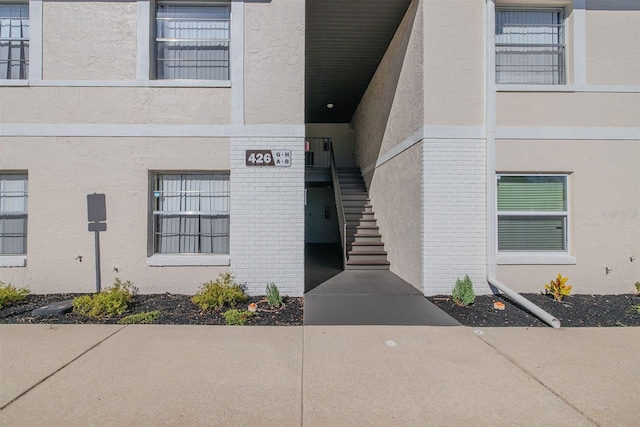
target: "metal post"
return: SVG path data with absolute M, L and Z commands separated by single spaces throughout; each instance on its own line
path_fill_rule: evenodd
M 95 230 L 95 255 L 96 277 L 96 293 L 99 293 L 101 290 L 101 284 L 100 261 L 100 253 L 99 232 Z

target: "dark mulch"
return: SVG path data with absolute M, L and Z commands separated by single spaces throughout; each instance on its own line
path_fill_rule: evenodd
M 558 319 L 563 327 L 585 327 L 640 326 L 640 314 L 636 308 L 640 302 L 631 295 L 575 295 L 566 297 L 560 302 L 555 301 L 551 296 L 542 294 L 521 294 L 526 298 Z M 476 327 L 495 327 L 506 326 L 535 327 L 547 325 L 529 312 L 519 307 L 504 295 L 482 295 L 476 297 L 475 303 L 467 307 L 461 307 L 455 304 L 449 296 L 437 296 L 427 298 L 432 302 L 464 325 Z M 493 306 L 494 301 L 499 301 L 505 304 L 505 310 L 496 310 Z
M 22 324 L 41 323 L 72 324 L 116 324 L 120 318 L 133 314 L 159 310 L 161 314 L 156 323 L 161 324 L 218 325 L 224 325 L 225 321 L 222 315 L 223 311 L 214 311 L 204 312 L 191 301 L 191 296 L 165 293 L 166 294 L 135 295 L 128 311 L 124 315 L 106 319 L 93 319 L 71 312 L 61 316 L 35 317 L 31 315 L 32 310 L 43 306 L 75 297 L 80 295 L 73 294 L 28 295 L 26 299 L 14 305 L 0 309 L 0 323 L 18 323 Z M 249 297 L 248 301 L 236 307 L 241 310 L 246 309 L 249 303 L 257 303 L 258 311 L 247 321 L 246 325 L 264 325 L 273 326 L 302 325 L 303 317 L 303 298 L 283 298 L 283 306 L 276 309 L 270 309 L 263 297 Z
M 523 294 L 523 296 L 559 319 L 563 327 L 587 327 L 640 326 L 640 314 L 634 307 L 640 304 L 640 300 L 630 295 L 575 295 L 567 297 L 561 302 L 557 302 L 547 295 L 539 294 Z M 477 297 L 473 305 L 466 307 L 461 307 L 454 304 L 449 296 L 428 297 L 434 304 L 466 326 L 479 327 L 502 327 L 507 326 L 534 327 L 546 327 L 546 324 L 502 295 L 482 295 Z M 126 315 L 157 310 L 162 312 L 156 324 L 225 325 L 222 311 L 204 312 L 191 302 L 191 296 L 166 294 L 136 295 Z M 91 319 L 74 313 L 70 313 L 57 317 L 34 317 L 30 314 L 33 309 L 74 297 L 79 294 L 53 294 L 49 295 L 28 295 L 26 299 L 14 305 L 0 309 L 0 323 L 12 323 L 29 324 L 33 323 L 96 324 L 115 324 L 122 316 L 106 319 Z M 263 297 L 250 297 L 248 301 L 237 308 L 245 309 L 250 302 L 258 303 L 259 310 L 256 315 L 248 319 L 247 325 L 303 325 L 303 298 L 284 298 L 284 306 L 271 311 Z M 500 311 L 493 308 L 493 301 L 501 301 L 506 305 L 505 310 Z

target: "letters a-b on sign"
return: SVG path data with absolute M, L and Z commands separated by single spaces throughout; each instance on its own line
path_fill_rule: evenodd
M 291 150 L 246 150 L 246 166 L 253 167 L 265 166 L 280 167 L 291 167 Z

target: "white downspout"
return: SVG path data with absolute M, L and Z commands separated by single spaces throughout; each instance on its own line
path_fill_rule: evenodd
M 485 53 L 485 125 L 487 150 L 486 155 L 486 162 L 487 166 L 486 175 L 487 211 L 487 281 L 494 288 L 505 294 L 513 301 L 554 328 L 560 328 L 561 324 L 559 320 L 496 279 L 496 260 L 495 256 L 497 252 L 497 206 L 495 152 L 496 102 L 495 79 L 495 6 L 494 0 L 486 0 Z

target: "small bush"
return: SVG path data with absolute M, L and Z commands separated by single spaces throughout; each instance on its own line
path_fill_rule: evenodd
M 635 283 L 636 293 L 639 294 L 640 294 L 640 281 L 639 281 Z
M 91 296 L 85 295 L 73 299 L 73 311 L 77 313 L 88 317 L 97 318 L 107 317 L 108 318 L 122 314 L 126 311 L 131 300 L 137 292 L 137 290 L 131 281 L 122 282 L 119 278 L 115 278 L 113 286 Z
M 232 309 L 225 312 L 223 316 L 227 325 L 244 325 L 248 319 L 253 316 L 253 313 L 247 310 L 242 310 Z
M 242 287 L 235 282 L 235 278 L 230 273 L 221 274 L 216 281 L 207 282 L 203 284 L 200 291 L 192 297 L 192 302 L 199 306 L 203 310 L 217 310 L 226 305 L 230 307 L 234 307 L 239 303 L 246 302 L 247 298 Z
M 118 321 L 118 324 L 150 324 L 155 322 L 159 317 L 161 313 L 157 310 L 153 311 L 135 314 L 129 315 L 124 317 Z
M 278 307 L 282 305 L 282 298 L 277 287 L 274 283 L 268 283 L 266 289 L 266 296 L 267 302 L 271 308 Z
M 6 307 L 11 305 L 22 300 L 29 294 L 29 290 L 25 288 L 16 288 L 11 285 L 7 285 L 0 281 L 0 308 Z
M 467 306 L 474 303 L 476 297 L 473 288 L 472 281 L 466 274 L 463 280 L 457 279 L 454 287 L 452 292 L 452 296 L 453 300 L 457 305 L 462 306 Z
M 556 279 L 550 281 L 548 285 L 545 285 L 545 293 L 552 295 L 556 301 L 560 301 L 566 296 L 570 295 L 571 291 L 571 286 L 566 284 L 568 277 L 562 277 L 560 273 L 559 273 Z

